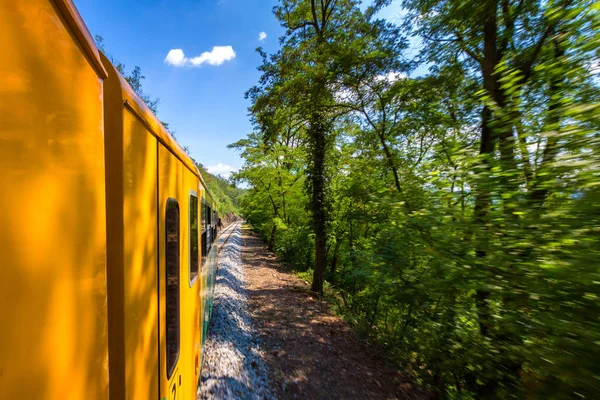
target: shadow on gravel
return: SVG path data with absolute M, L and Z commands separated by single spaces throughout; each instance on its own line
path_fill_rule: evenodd
M 219 267 L 216 281 L 212 315 L 205 349 L 199 394 L 198 399 L 267 399 L 271 398 L 266 367 L 259 350 L 257 336 L 253 333 L 247 303 L 247 293 L 244 287 L 240 251 L 242 240 L 238 230 L 231 235 L 228 241 L 219 254 Z
M 223 269 L 219 270 L 218 275 L 216 280 L 216 284 L 225 285 L 230 289 L 234 291 L 239 294 L 245 294 L 245 291 L 243 289 L 242 282 L 236 277 L 227 269 L 223 268 Z
M 308 287 L 301 279 L 290 273 L 274 254 L 270 253 L 262 241 L 250 230 L 244 228 L 243 235 L 244 244 L 242 256 L 246 269 L 246 280 L 250 308 L 256 329 L 261 336 L 266 360 L 270 371 L 276 397 L 282 399 L 422 399 L 427 397 L 409 384 L 405 375 L 387 365 L 383 356 L 369 348 L 355 336 L 348 324 L 330 312 L 328 304 L 323 300 L 313 297 L 302 290 Z

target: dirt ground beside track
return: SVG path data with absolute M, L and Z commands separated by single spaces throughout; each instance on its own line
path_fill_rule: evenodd
M 306 290 L 308 286 L 304 281 L 291 273 L 287 269 L 247 225 L 242 232 L 242 259 L 244 263 L 250 310 L 255 328 L 262 340 L 270 373 L 272 388 L 279 399 L 413 399 L 422 398 L 401 373 L 389 367 L 380 355 L 366 347 L 354 334 L 347 323 L 332 313 L 327 303 L 310 295 Z

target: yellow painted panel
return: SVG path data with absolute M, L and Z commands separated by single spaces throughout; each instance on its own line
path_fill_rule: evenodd
M 123 138 L 124 142 L 123 161 L 123 183 L 124 274 L 124 310 L 126 399 L 158 399 L 158 266 L 157 253 L 158 249 L 157 224 L 157 142 L 155 137 L 151 135 L 137 117 L 125 109 L 123 123 Z
M 159 365 L 160 399 L 166 398 L 170 399 L 172 395 L 173 384 L 176 384 L 176 394 L 182 389 L 179 385 L 179 378 L 181 374 L 182 354 L 183 348 L 180 335 L 179 357 L 173 374 L 167 380 L 166 359 L 166 298 L 165 294 L 166 282 L 166 239 L 165 235 L 166 229 L 165 213 L 168 199 L 174 199 L 178 202 L 180 214 L 180 296 L 187 286 L 187 272 L 183 273 L 187 268 L 183 258 L 183 238 L 182 234 L 186 211 L 184 201 L 186 197 L 182 191 L 182 166 L 179 160 L 167 149 L 159 144 L 158 161 L 159 194 L 158 198 L 159 222 L 158 236 L 159 240 L 159 319 L 160 361 Z M 183 308 L 183 298 L 180 297 L 180 309 Z M 180 328 L 184 322 L 180 316 Z
M 201 200 L 198 191 L 199 178 L 190 171 L 165 147 L 159 145 L 159 208 L 160 212 L 159 235 L 160 259 L 159 263 L 160 311 L 161 362 L 160 371 L 161 389 L 160 398 L 174 396 L 173 387 L 178 399 L 195 399 L 199 371 L 196 367 L 199 362 L 201 338 L 200 333 L 200 306 L 199 291 L 201 280 L 200 276 L 190 282 L 190 236 L 189 232 L 190 216 L 190 193 L 196 193 Z M 180 233 L 179 237 L 180 249 L 180 341 L 179 355 L 175 371 L 169 380 L 167 380 L 166 361 L 166 339 L 165 256 L 166 252 L 165 237 L 165 219 L 164 210 L 169 199 L 175 199 L 179 206 Z
M 199 361 L 201 340 L 200 329 L 199 289 L 201 282 L 200 270 L 201 254 L 198 255 L 198 274 L 194 280 L 190 281 L 191 256 L 190 214 L 190 197 L 192 192 L 197 198 L 197 213 L 200 218 L 200 204 L 201 198 L 198 193 L 198 178 L 186 168 L 182 168 L 183 178 L 181 182 L 182 186 L 181 190 L 185 197 L 183 202 L 185 206 L 182 210 L 182 232 L 186 232 L 182 236 L 184 248 L 184 253 L 182 269 L 185 280 L 182 286 L 182 340 L 183 358 L 180 365 L 184 374 L 185 384 L 185 392 L 181 391 L 184 399 L 194 399 L 196 395 L 199 369 Z M 198 227 L 198 234 L 197 241 L 200 241 L 200 227 Z M 200 252 L 200 242 L 198 243 L 197 248 Z
M 102 82 L 52 2 L 39 0 L 0 1 L 0 4 L 0 165 L 0 252 L 2 256 L 0 273 L 0 399 L 106 399 L 108 395 L 108 366 L 106 292 L 106 249 Z

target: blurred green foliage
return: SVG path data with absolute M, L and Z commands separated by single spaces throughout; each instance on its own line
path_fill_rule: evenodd
M 325 184 L 323 206 L 326 219 L 326 286 L 339 310 L 367 339 L 384 348 L 393 360 L 439 398 L 512 398 L 545 399 L 598 398 L 600 382 L 600 4 L 592 1 L 468 0 L 404 0 L 405 22 L 400 26 L 376 19 L 378 8 L 393 1 L 378 1 L 361 11 L 356 1 L 281 0 L 274 12 L 286 30 L 279 53 L 264 56 L 259 84 L 248 92 L 255 131 L 232 146 L 240 150 L 246 164 L 234 177 L 250 186 L 240 205 L 244 215 L 275 251 L 308 279 L 315 266 L 314 190 L 306 182 L 314 166 L 314 113 L 306 113 L 315 85 L 320 84 L 319 116 L 328 141 L 323 169 Z M 415 36 L 422 45 L 419 54 L 409 53 L 404 37 Z M 428 73 L 420 77 L 410 73 L 418 66 L 428 66 Z M 324 25 L 323 18 L 339 19 Z

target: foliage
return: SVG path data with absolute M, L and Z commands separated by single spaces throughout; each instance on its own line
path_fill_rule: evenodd
M 111 56 L 110 59 L 114 66 L 130 85 L 135 92 L 145 103 L 154 114 L 157 114 L 158 106 L 160 102 L 160 98 L 152 98 L 150 95 L 143 91 L 142 82 L 145 78 L 141 71 L 140 67 L 136 65 L 128 75 L 124 63 L 116 62 Z M 106 54 L 103 37 L 95 34 L 94 39 L 96 46 L 102 53 Z M 168 131 L 169 129 L 169 124 L 165 122 L 161 122 Z M 174 136 L 173 132 L 170 133 Z
M 206 184 L 212 195 L 217 203 L 217 211 L 222 219 L 226 219 L 227 221 L 239 215 L 240 213 L 239 209 L 241 200 L 247 190 L 236 187 L 234 183 L 218 175 L 214 175 L 208 172 L 201 163 L 195 162 Z
M 370 340 L 386 348 L 391 357 L 440 398 L 592 398 L 600 389 L 600 263 L 600 92 L 599 83 L 600 7 L 591 1 L 559 0 L 544 2 L 525 0 L 404 0 L 405 22 L 400 28 L 376 18 L 378 8 L 392 1 L 378 1 L 362 11 L 354 1 L 281 0 L 274 13 L 286 30 L 278 53 L 263 56 L 260 83 L 249 91 L 254 132 L 231 146 L 239 149 L 246 162 L 234 179 L 246 182 L 250 188 L 240 204 L 244 215 L 276 251 L 299 271 L 314 271 L 313 284 L 323 276 L 332 288 L 342 313 Z M 405 37 L 418 37 L 423 45 L 419 56 L 408 60 Z M 412 68 L 428 64 L 429 72 L 423 76 L 411 76 Z M 321 250 L 325 265 L 318 265 Z

